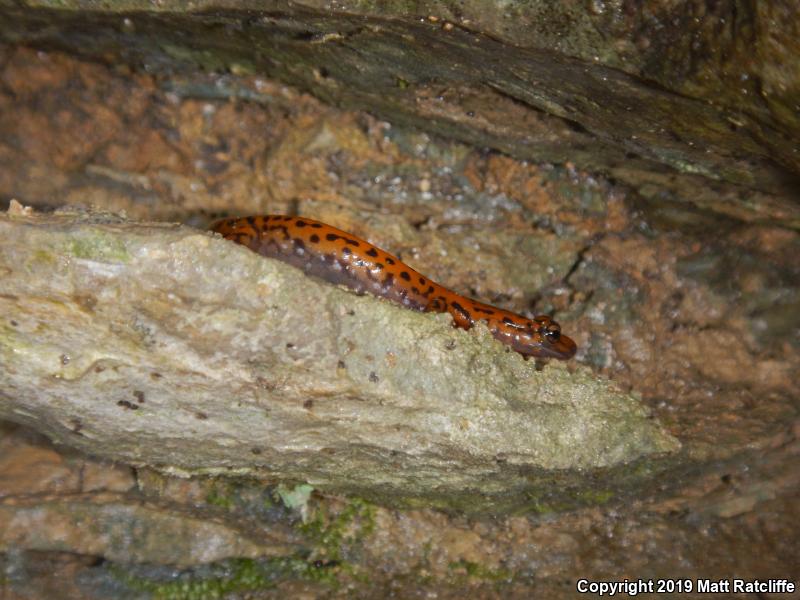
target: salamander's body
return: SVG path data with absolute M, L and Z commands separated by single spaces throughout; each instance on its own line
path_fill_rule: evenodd
M 351 234 L 317 221 L 299 217 L 268 215 L 218 221 L 211 229 L 226 238 L 265 256 L 281 260 L 334 284 L 342 284 L 358 292 L 369 292 L 415 310 L 431 312 L 450 312 L 457 327 L 469 329 L 478 321 L 485 321 L 495 338 L 526 356 L 568 359 L 574 355 L 576 346 L 572 339 L 561 334 L 559 325 L 548 316 L 537 316 L 532 319 L 464 297 L 432 281 L 406 265 L 396 257 Z

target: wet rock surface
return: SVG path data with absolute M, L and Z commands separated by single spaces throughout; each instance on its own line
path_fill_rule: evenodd
M 38 217 L 21 217 L 17 225 L 47 232 L 28 222 L 55 223 L 48 252 L 32 256 L 29 273 L 56 273 L 49 283 L 32 276 L 26 286 L 76 284 L 89 273 L 105 282 L 134 250 L 184 257 L 184 267 L 213 248 L 218 276 L 253 285 L 277 275 L 302 282 L 290 300 L 313 293 L 380 308 L 382 327 L 399 319 L 412 330 L 459 341 L 457 350 L 483 357 L 489 335 L 452 331 L 446 323 L 313 282 L 200 232 L 213 216 L 269 212 L 301 214 L 335 224 L 399 254 L 416 268 L 451 287 L 519 312 L 553 314 L 580 345 L 574 364 L 530 372 L 530 380 L 584 377 L 587 387 L 609 380 L 632 396 L 681 446 L 667 457 L 570 475 L 560 470 L 518 469 L 514 457 L 500 456 L 491 469 L 519 483 L 433 495 L 395 510 L 389 498 L 358 499 L 370 490 L 354 485 L 343 494 L 291 479 L 307 462 L 281 473 L 249 469 L 250 477 L 171 476 L 133 459 L 174 442 L 155 434 L 139 447 L 121 443 L 114 450 L 138 465 L 114 464 L 47 440 L 13 423 L 0 428 L 0 585 L 12 597 L 264 597 L 423 596 L 433 591 L 441 597 L 571 597 L 578 577 L 606 580 L 628 577 L 787 578 L 800 571 L 797 559 L 798 427 L 798 234 L 772 216 L 760 225 L 660 197 L 657 202 L 573 165 L 536 165 L 403 129 L 360 113 L 335 111 L 288 87 L 254 76 L 151 76 L 51 52 L 3 48 L 0 97 L 0 196 L 36 206 Z M 159 400 L 139 387 L 122 386 L 125 396 L 99 399 L 109 412 L 92 427 L 69 420 L 36 425 L 29 415 L 13 416 L 54 435 L 77 439 L 91 453 L 91 437 L 108 424 L 130 422 L 120 441 L 148 429 L 142 418 Z M 0 382 L 4 408 L 63 385 L 90 364 L 72 355 L 81 339 L 35 365 L 54 375 L 32 394 L 9 396 L 9 375 Z M 55 337 L 62 310 L 91 322 L 98 303 L 72 296 L 58 306 L 39 300 L 28 305 Z M 209 288 L 199 276 L 180 293 L 140 307 L 142 314 L 175 315 L 187 299 L 210 300 Z M 116 354 L 147 347 L 149 329 L 142 320 L 111 329 L 109 337 L 129 332 L 128 343 L 112 345 Z M 211 427 L 216 419 L 184 402 L 165 414 L 181 415 L 174 428 Z M 254 294 L 226 294 L 214 319 L 238 306 L 254 310 L 269 288 Z M 290 373 L 305 356 L 284 343 L 271 352 Z M 165 331 L 173 341 L 204 332 L 200 317 Z M 210 452 L 223 463 L 232 447 L 224 443 L 173 457 L 189 462 Z M 82 210 L 47 215 L 64 204 L 94 204 L 100 211 L 127 212 L 127 220 Z M 319 396 L 306 408 L 307 383 L 293 389 L 300 418 L 320 409 Z M 240 327 L 239 353 L 252 356 L 265 347 L 248 341 L 253 320 Z M 488 363 L 527 373 L 529 365 L 500 353 Z M 192 350 L 207 367 L 219 345 L 210 339 Z M 345 382 L 356 371 L 368 381 L 373 368 L 346 359 Z M 274 462 L 260 441 L 249 466 Z M 7 292 L 8 272 L 3 271 L 0 292 L 5 307 L 17 302 Z M 197 375 L 190 363 L 172 385 L 191 383 Z M 218 437 L 235 442 L 249 433 L 246 425 Z M 135 244 L 117 243 L 116 228 L 129 228 Z M 15 330 L 5 309 L 1 317 L 4 335 Z M 378 386 L 399 387 L 407 382 L 379 377 Z M 2 255 L 31 256 L 19 243 Z M 251 379 L 264 365 L 257 361 L 246 366 Z M 154 230 L 168 246 L 149 245 Z M 317 339 L 299 324 L 291 333 Z M 325 375 L 339 382 L 339 362 Z M 212 366 L 229 378 L 221 359 Z M 385 471 L 390 484 L 403 473 Z M 85 218 L 76 231 L 64 225 Z M 776 205 L 755 203 L 756 213 Z
M 570 373 L 562 363 L 541 369 L 493 340 L 486 329 L 468 332 L 452 328 L 450 317 L 417 313 L 369 296 L 361 296 L 309 278 L 299 270 L 190 228 L 124 222 L 112 214 L 59 211 L 51 215 L 32 215 L 14 203 L 0 223 L 0 268 L 5 274 L 0 310 L 5 317 L 0 347 L 4 385 L 0 416 L 30 425 L 62 443 L 117 460 L 196 472 L 254 474 L 261 470 L 344 491 L 355 486 L 368 495 L 423 497 L 432 491 L 445 496 L 471 489 L 497 492 L 514 487 L 526 469 L 588 470 L 633 462 L 647 455 L 676 451 L 680 443 L 660 429 L 639 401 L 583 368 Z
M 494 11 L 482 3 L 358 3 L 339 6 L 329 2 L 199 3 L 187 11 L 183 2 L 165 2 L 155 14 L 150 3 L 135 0 L 88 12 L 81 3 L 59 3 L 59 11 L 32 1 L 34 8 L 0 7 L 0 40 L 68 50 L 107 63 L 135 65 L 159 73 L 211 71 L 278 78 L 335 105 L 365 110 L 391 121 L 530 160 L 572 163 L 628 183 L 646 198 L 694 204 L 715 212 L 754 222 L 800 226 L 798 134 L 798 21 L 792 0 L 775 0 L 738 6 L 691 2 L 654 2 L 644 8 L 632 3 L 498 3 Z M 242 94 L 250 101 L 264 98 L 241 89 L 217 88 L 211 95 Z

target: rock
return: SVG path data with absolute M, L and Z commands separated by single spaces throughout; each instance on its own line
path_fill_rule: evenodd
M 656 1 L 642 11 L 619 2 L 552 3 L 450 2 L 402 3 L 360 3 L 338 7 L 317 0 L 261 3 L 247 0 L 219 3 L 209 0 L 187 9 L 185 2 L 166 1 L 155 11 L 150 2 L 134 0 L 86 11 L 84 3 L 66 0 L 55 11 L 37 2 L 0 4 L 0 41 L 46 49 L 59 48 L 106 63 L 140 66 L 173 80 L 176 73 L 204 71 L 226 75 L 205 91 L 185 89 L 184 93 L 216 98 L 237 96 L 246 101 L 266 101 L 262 96 L 237 84 L 249 75 L 277 79 L 335 105 L 369 111 L 389 121 L 536 162 L 572 163 L 631 185 L 650 202 L 695 206 L 743 220 L 800 227 L 796 198 L 800 164 L 794 142 L 798 133 L 798 22 L 795 1 L 783 0 L 711 7 L 686 1 Z M 89 126 L 84 137 L 103 135 Z
M 176 509 L 177 500 L 169 496 L 155 498 L 142 484 L 142 479 L 153 479 L 145 472 L 134 477 L 132 470 L 121 465 L 113 466 L 62 449 L 61 454 L 43 440 L 21 428 L 7 424 L 0 425 L 0 554 L 23 551 L 50 552 L 103 557 L 124 563 L 137 562 L 179 565 L 213 562 L 234 556 L 265 557 L 284 555 L 296 551 L 286 527 L 274 524 L 268 530 L 250 525 L 245 533 L 240 523 L 231 523 L 198 509 L 198 499 L 184 496 L 182 500 L 194 507 L 194 511 Z
M 169 224 L 129 222 L 115 214 L 74 211 L 29 215 L 16 204 L 0 220 L 0 381 L 0 417 L 31 426 L 56 441 L 99 456 L 179 473 L 272 474 L 330 488 L 412 496 L 477 489 L 500 492 L 518 484 L 521 472 L 609 468 L 677 449 L 679 443 L 664 431 L 636 399 L 583 367 L 571 372 L 566 364 L 550 364 L 541 370 L 493 340 L 486 329 L 466 332 L 452 328 L 449 316 L 415 313 L 370 296 L 361 296 L 307 277 L 300 271 L 203 232 Z

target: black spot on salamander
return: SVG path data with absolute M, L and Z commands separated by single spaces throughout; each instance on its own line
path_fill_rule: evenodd
M 473 309 L 477 312 L 490 315 L 495 313 L 494 312 L 494 311 L 490 309 L 486 309 L 478 306 L 473 306 Z
M 343 238 L 343 239 L 347 245 L 348 244 L 358 247 L 360 246 L 360 242 L 358 240 L 347 238 Z
M 396 261 L 390 257 L 387 257 L 386 259 L 386 263 L 390 265 L 394 265 Z
M 305 249 L 305 245 L 303 241 L 302 240 L 298 238 L 294 238 L 293 241 L 295 248 L 299 250 L 303 250 Z
M 318 235 L 316 234 L 312 234 L 310 237 L 310 241 L 313 243 L 319 243 L 320 239 Z
M 301 220 L 298 220 L 295 222 L 295 226 L 299 228 L 305 227 L 307 224 L 307 223 Z
M 330 233 L 326 234 L 326 239 L 329 241 L 334 241 L 338 239 L 339 239 L 340 236 L 337 234 L 333 233 Z
M 378 251 L 373 247 L 366 251 L 366 253 L 367 255 L 374 258 L 378 256 Z
M 412 285 L 411 292 L 417 295 L 420 295 L 420 291 L 417 287 L 413 286 Z
M 455 310 L 467 319 L 471 321 L 471 315 L 462 305 L 457 302 L 453 302 L 451 305 L 453 308 Z
M 384 268 L 384 264 L 382 263 L 375 263 L 374 267 L 379 270 L 383 270 Z
M 139 390 L 133 390 L 133 395 L 137 402 L 141 404 L 145 402 L 145 395 L 143 391 Z
M 313 228 L 318 229 L 323 227 L 323 225 L 319 223 L 313 223 L 309 225 Z
M 352 251 L 348 246 L 347 248 L 346 246 L 342 248 L 342 254 L 347 255 L 351 254 L 352 252 Z
M 502 320 L 503 322 L 504 323 L 508 325 L 515 325 L 514 321 L 510 318 L 506 316 L 504 316 Z
M 137 405 L 130 402 L 126 400 L 119 400 L 116 405 L 132 410 L 138 410 L 139 407 Z
M 252 216 L 248 216 L 245 220 L 253 229 L 257 229 L 257 225 L 256 218 Z
M 425 278 L 421 277 L 420 276 L 419 281 L 420 285 L 426 285 L 426 281 Z
M 444 312 L 447 308 L 447 300 L 442 296 L 432 299 L 429 303 L 427 309 L 430 312 Z
M 433 286 L 429 286 L 425 293 L 425 296 L 427 296 L 433 293 L 435 290 Z
M 410 275 L 408 272 L 404 271 L 403 270 L 400 274 L 400 276 L 403 280 L 408 281 L 410 281 Z

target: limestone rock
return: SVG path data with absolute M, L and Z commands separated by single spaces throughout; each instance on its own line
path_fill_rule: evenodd
M 311 279 L 295 268 L 264 258 L 206 232 L 176 225 L 132 222 L 111 214 L 74 211 L 43 215 L 27 214 L 15 204 L 0 220 L 0 417 L 32 426 L 53 439 L 99 456 L 181 472 L 268 474 L 308 481 L 314 485 L 410 494 L 476 488 L 499 491 L 515 483 L 521 470 L 572 470 L 610 467 L 676 449 L 679 442 L 663 431 L 636 399 L 581 368 L 572 373 L 565 364 L 551 364 L 541 370 L 493 340 L 485 328 L 467 332 L 452 328 L 449 316 L 417 313 Z

